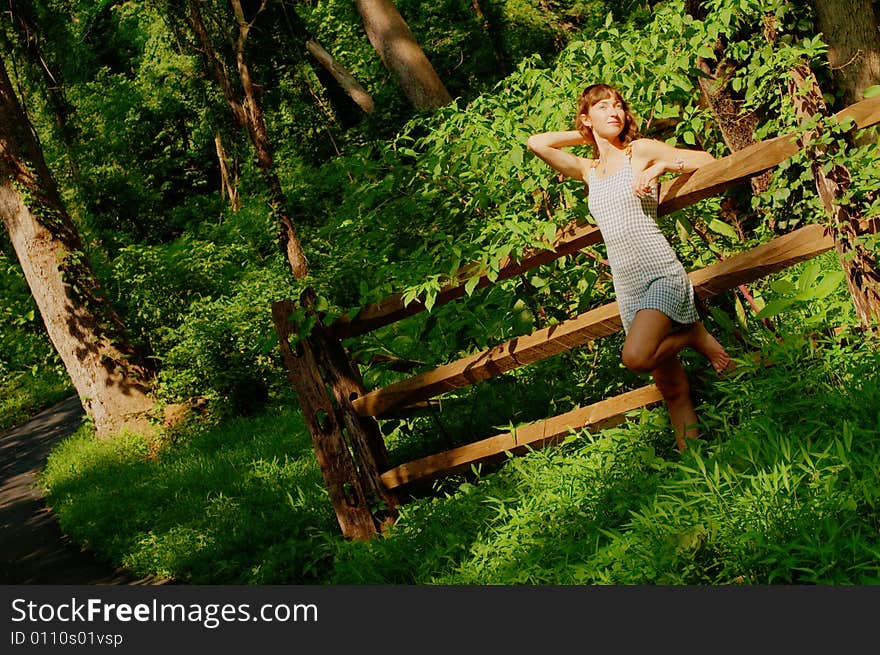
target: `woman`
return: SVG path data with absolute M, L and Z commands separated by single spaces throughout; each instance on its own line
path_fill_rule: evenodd
M 620 93 L 610 85 L 596 84 L 587 87 L 581 95 L 575 130 L 542 133 L 529 137 L 527 144 L 530 150 L 556 170 L 587 185 L 589 209 L 603 235 L 626 339 L 622 351 L 622 361 L 631 370 L 651 373 L 667 405 L 678 449 L 686 449 L 686 438 L 698 438 L 697 417 L 690 396 L 689 382 L 677 356 L 683 348 L 689 347 L 705 355 L 716 371 L 722 372 L 732 364 L 728 353 L 706 329 L 697 315 L 692 285 L 685 271 L 656 222 L 659 195 L 657 178 L 665 172 L 682 173 L 692 171 L 715 159 L 707 152 L 676 148 L 657 140 L 638 138 L 635 121 Z M 595 159 L 587 159 L 562 150 L 565 146 L 592 145 Z

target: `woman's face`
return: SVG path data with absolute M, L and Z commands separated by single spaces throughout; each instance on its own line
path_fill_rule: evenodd
M 594 131 L 596 135 L 610 141 L 618 136 L 624 129 L 626 118 L 625 110 L 621 101 L 617 96 L 609 96 L 598 101 L 591 106 L 587 115 L 581 115 L 581 120 Z

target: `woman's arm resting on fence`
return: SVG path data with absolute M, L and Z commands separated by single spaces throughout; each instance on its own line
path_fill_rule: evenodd
M 653 139 L 639 139 L 633 143 L 633 168 L 635 172 L 633 183 L 634 192 L 638 195 L 644 195 L 644 190 L 655 184 L 660 175 L 667 172 L 676 173 L 684 173 L 693 171 L 714 160 L 714 156 L 704 151 L 678 148 Z
M 527 147 L 542 160 L 556 170 L 565 175 L 574 179 L 586 182 L 585 173 L 588 169 L 590 160 L 578 156 L 560 149 L 564 147 L 581 145 L 585 143 L 582 135 L 576 130 L 567 131 L 547 132 L 530 136 L 527 141 Z

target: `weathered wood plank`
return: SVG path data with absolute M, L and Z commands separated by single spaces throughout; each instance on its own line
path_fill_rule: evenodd
M 682 175 L 661 184 L 659 214 L 663 215 L 705 199 L 771 168 L 797 153 L 799 147 L 795 135 L 789 134 L 760 142 L 704 166 L 693 173 Z M 599 242 L 601 236 L 595 226 L 572 223 L 560 231 L 550 250 L 537 250 L 530 253 L 519 262 L 510 259 L 501 264 L 498 280 L 506 279 Z M 353 320 L 344 315 L 329 327 L 332 333 L 341 338 L 356 336 L 419 313 L 425 309 L 424 304 L 416 300 L 405 307 L 400 293 L 396 294 L 378 303 L 366 306 Z M 839 122 L 850 117 L 861 129 L 880 123 L 880 96 L 857 103 L 835 114 Z M 463 268 L 454 281 L 445 286 L 435 301 L 436 307 L 464 295 L 464 283 L 478 270 L 473 264 Z M 482 276 L 477 288 L 491 284 L 487 277 Z
M 852 119 L 858 128 L 865 128 L 880 124 L 880 96 L 855 103 L 835 114 L 836 119 L 841 122 L 848 118 Z
M 351 405 L 351 400 L 365 394 L 361 375 L 338 340 L 327 334 L 320 322 L 312 330 L 309 341 L 314 344 L 316 358 L 325 373 L 325 381 L 335 398 L 338 418 L 344 429 L 359 478 L 376 523 L 384 527 L 390 526 L 398 517 L 398 500 L 381 482 L 379 473 L 387 467 L 387 452 L 385 443 L 375 418 L 358 416 Z
M 805 260 L 810 259 L 834 247 L 834 240 L 823 225 L 811 224 L 779 237 L 748 251 L 743 252 L 705 268 L 691 272 L 689 276 L 698 295 L 703 299 L 707 299 L 740 285 L 761 278 Z
M 793 136 L 786 135 L 753 144 L 733 154 L 713 161 L 690 173 L 683 174 L 661 184 L 658 215 L 665 215 L 715 195 L 730 187 L 748 180 L 755 175 L 770 169 L 798 152 L 799 147 Z
M 493 377 L 518 367 L 536 362 L 620 330 L 622 326 L 617 307 L 617 302 L 613 302 L 582 314 L 576 318 L 513 340 L 468 357 L 371 392 L 353 402 L 354 409 L 360 414 L 368 416 L 380 416 L 390 409 L 416 402 Z
M 573 222 L 559 230 L 553 243 L 546 249 L 533 249 L 528 251 L 520 261 L 516 261 L 509 257 L 501 262 L 497 280 L 508 279 L 536 267 L 600 242 L 601 234 L 596 226 Z M 366 306 L 354 319 L 349 319 L 347 314 L 341 317 L 328 327 L 329 331 L 340 339 L 360 335 L 424 311 L 425 307 L 423 302 L 416 300 L 404 305 L 402 294 L 395 294 L 377 303 Z M 465 295 L 465 284 L 474 274 L 481 274 L 480 279 L 475 288 L 480 288 L 493 284 L 478 265 L 470 265 L 465 267 L 457 274 L 456 279 L 443 287 L 435 300 L 436 307 Z
M 555 417 L 521 426 L 516 430 L 409 462 L 398 466 L 382 474 L 381 478 L 387 487 L 391 489 L 416 481 L 429 479 L 469 468 L 474 463 L 494 458 L 507 452 L 518 454 L 529 448 L 535 449 L 562 441 L 572 430 L 586 428 L 593 432 L 622 423 L 625 419 L 625 414 L 631 410 L 656 404 L 662 401 L 662 396 L 656 386 L 652 384 Z
M 358 413 L 365 416 L 380 416 L 390 410 L 424 400 L 495 376 L 521 366 L 539 361 L 618 331 L 622 327 L 616 301 L 583 313 L 574 318 L 505 343 L 366 394 L 352 403 Z M 833 247 L 833 240 L 825 234 L 821 225 L 810 225 L 690 274 L 697 293 L 704 299 L 807 259 Z
M 290 300 L 274 302 L 272 309 L 273 320 L 279 339 L 282 356 L 290 380 L 296 391 L 306 425 L 312 438 L 317 460 L 343 535 L 347 538 L 365 540 L 376 534 L 377 529 L 367 501 L 365 491 L 358 477 L 356 469 L 318 367 L 311 343 L 307 340 L 301 340 L 294 349 L 290 344 L 291 326 L 289 320 L 294 308 Z

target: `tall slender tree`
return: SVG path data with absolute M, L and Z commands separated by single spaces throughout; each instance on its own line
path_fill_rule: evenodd
M 372 97 L 347 69 L 326 50 L 318 40 L 308 29 L 295 10 L 282 3 L 281 7 L 286 25 L 295 38 L 303 43 L 306 49 L 323 70 L 327 72 L 349 99 L 353 102 L 365 113 L 372 113 L 374 109 L 374 103 Z M 320 69 L 315 69 L 318 75 Z
M 0 215 L 45 325 L 49 337 L 62 360 L 86 412 L 93 419 L 98 435 L 109 436 L 125 428 L 143 432 L 152 430 L 148 415 L 154 404 L 149 394 L 153 373 L 125 337 L 122 322 L 107 300 L 83 250 L 81 238 L 60 198 L 56 185 L 46 164 L 31 125 L 12 86 L 2 55 L 0 55 Z
M 416 109 L 425 110 L 435 109 L 450 103 L 452 99 L 448 91 L 411 31 L 408 25 L 395 6 L 390 0 L 356 0 L 356 6 L 364 25 L 367 36 L 386 67 L 395 74 L 406 96 Z
M 292 218 L 287 208 L 287 200 L 275 167 L 271 143 L 258 96 L 259 88 L 252 76 L 247 54 L 247 43 L 253 23 L 266 7 L 266 0 L 261 1 L 250 21 L 246 16 L 240 0 L 230 0 L 231 16 L 219 15 L 221 26 L 224 16 L 232 29 L 228 33 L 228 53 L 217 48 L 203 16 L 203 8 L 205 4 L 202 0 L 189 0 L 186 19 L 195 37 L 208 70 L 222 90 L 238 126 L 246 132 L 254 149 L 258 165 L 269 192 L 270 208 L 279 225 L 279 241 L 294 276 L 300 278 L 308 274 L 308 263 L 296 232 Z M 168 3 L 168 12 L 174 12 L 173 3 Z M 234 78 L 229 69 L 234 69 L 237 74 Z M 232 60 L 227 62 L 225 54 Z

